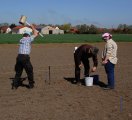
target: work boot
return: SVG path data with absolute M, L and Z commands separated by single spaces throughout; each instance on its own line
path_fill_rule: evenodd
M 74 80 L 73 79 L 72 84 L 76 84 L 80 86 L 81 85 L 82 85 L 80 80 Z
M 34 88 L 34 84 L 33 83 L 29 83 L 28 89 L 29 88 L 30 89 Z
M 104 90 L 110 90 L 114 89 L 114 87 L 108 86 L 107 86 L 102 89 Z
M 16 89 L 23 83 L 17 79 L 13 79 L 12 82 L 12 89 L 16 88 L 14 89 Z
M 79 82 L 77 80 L 73 80 L 72 83 L 73 84 L 77 84 Z

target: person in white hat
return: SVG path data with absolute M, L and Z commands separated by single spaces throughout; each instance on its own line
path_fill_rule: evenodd
M 115 79 L 114 72 L 115 64 L 117 64 L 117 46 L 116 42 L 112 39 L 112 35 L 109 33 L 105 33 L 102 35 L 102 39 L 106 42 L 103 52 L 102 50 L 102 63 L 104 66 L 107 76 L 108 81 L 108 85 L 104 88 L 105 90 L 114 89 L 115 85 Z
M 16 59 L 15 72 L 16 72 L 15 77 L 15 78 L 12 85 L 14 85 L 12 86 L 16 88 L 16 89 L 22 84 L 20 80 L 21 75 L 22 75 L 23 70 L 24 68 L 26 72 L 28 77 L 29 85 L 28 87 L 31 88 L 35 87 L 34 86 L 35 81 L 34 83 L 33 72 L 33 67 L 30 61 L 30 55 L 29 57 L 31 50 L 31 44 L 38 35 L 38 33 L 35 29 L 33 25 L 31 25 L 31 27 L 33 31 L 33 35 L 31 35 L 31 33 L 27 31 L 24 32 L 22 39 L 20 39 L 19 44 L 19 48 L 18 55 Z

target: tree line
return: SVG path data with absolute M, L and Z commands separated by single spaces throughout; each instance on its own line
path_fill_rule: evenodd
M 90 25 L 84 24 L 73 26 L 71 25 L 73 24 L 68 23 L 67 24 L 57 25 L 59 24 L 54 25 L 50 24 L 46 25 L 47 24 L 40 24 L 35 26 L 39 26 L 43 27 L 47 26 L 51 26 L 58 27 L 63 30 L 64 30 L 65 33 L 71 33 L 76 34 L 74 33 L 79 34 L 98 34 L 106 32 L 121 34 L 132 34 L 132 25 L 123 24 L 119 24 L 117 28 L 100 28 L 92 24 Z M 0 27 L 3 26 L 9 26 L 11 28 L 16 27 L 14 26 L 18 26 L 16 24 L 2 23 L 0 23 Z

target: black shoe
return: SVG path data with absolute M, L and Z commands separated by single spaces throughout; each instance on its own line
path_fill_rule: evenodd
M 72 84 L 77 84 L 79 82 L 75 80 L 74 81 L 73 79 Z
M 104 90 L 110 90 L 114 89 L 114 87 L 108 86 L 107 86 L 102 89 Z
M 73 79 L 72 84 L 77 84 L 75 85 L 81 86 L 83 84 L 79 81 L 74 80 Z
M 28 88 L 30 89 L 34 88 L 34 84 L 29 84 Z
M 12 89 L 16 88 L 14 89 L 16 89 L 23 84 L 22 83 L 22 82 L 16 79 L 12 80 Z

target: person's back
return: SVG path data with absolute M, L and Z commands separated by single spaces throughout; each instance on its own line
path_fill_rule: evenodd
M 92 50 L 92 46 L 87 44 L 83 44 L 85 45 L 82 45 L 79 47 L 78 48 L 75 52 L 74 55 L 75 56 L 77 61 L 80 63 L 81 63 L 82 59 L 87 58 L 87 59 L 91 57 L 92 57 L 92 55 L 90 51 L 91 48 Z
M 93 48 L 92 47 L 91 45 L 85 44 L 83 45 L 80 46 L 80 48 L 79 46 L 75 52 L 75 54 L 80 54 L 80 55 L 84 54 L 88 54 L 89 53 L 89 49 Z

